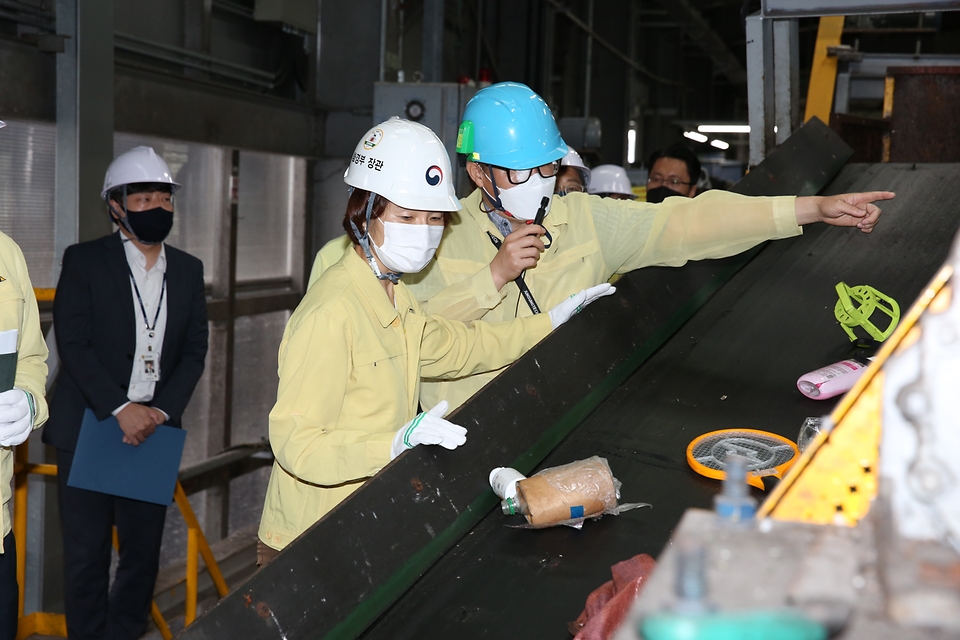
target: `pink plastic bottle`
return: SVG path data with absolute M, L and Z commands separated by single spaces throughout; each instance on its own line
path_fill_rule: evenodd
M 806 396 L 813 399 L 822 400 L 828 399 L 846 392 L 853 387 L 856 382 L 867 368 L 867 364 L 853 359 L 847 359 L 819 369 L 806 374 L 800 377 L 797 382 L 798 389 Z

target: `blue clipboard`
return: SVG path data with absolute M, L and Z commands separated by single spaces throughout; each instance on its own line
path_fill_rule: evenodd
M 179 470 L 186 434 L 183 429 L 162 425 L 142 443 L 135 447 L 122 442 L 123 433 L 116 418 L 111 416 L 100 422 L 89 408 L 85 410 L 67 486 L 164 505 L 171 503 Z

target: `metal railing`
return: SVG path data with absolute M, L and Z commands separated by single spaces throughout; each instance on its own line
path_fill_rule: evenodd
M 196 483 L 205 476 L 254 457 L 267 459 L 269 448 L 265 443 L 238 446 L 180 471 L 174 493 L 174 499 L 187 526 L 187 549 L 185 587 L 185 610 L 184 625 L 188 626 L 196 619 L 200 568 L 199 561 L 202 558 L 220 599 L 227 594 L 229 589 L 211 548 L 191 506 L 181 482 Z M 20 587 L 18 610 L 19 623 L 17 640 L 24 640 L 34 634 L 62 637 L 68 636 L 64 614 L 37 611 L 24 616 L 26 574 L 28 475 L 57 476 L 57 464 L 29 463 L 28 441 L 15 448 L 14 485 L 14 507 L 13 530 L 17 543 L 17 577 Z M 151 617 L 164 640 L 171 640 L 173 635 L 156 602 L 151 601 Z M 120 549 L 116 529 L 112 534 L 114 548 Z

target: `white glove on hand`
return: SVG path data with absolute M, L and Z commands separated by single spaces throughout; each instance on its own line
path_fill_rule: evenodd
M 15 388 L 0 394 L 0 446 L 12 447 L 22 444 L 28 437 L 32 430 L 32 414 L 29 400 L 26 392 L 20 389 Z
M 577 314 L 585 307 L 601 297 L 614 294 L 616 290 L 614 286 L 608 283 L 604 283 L 584 290 L 574 294 L 556 306 L 548 312 L 554 329 L 568 321 L 572 316 Z
M 448 407 L 448 402 L 444 400 L 428 411 L 419 414 L 399 430 L 392 441 L 391 460 L 395 459 L 401 453 L 418 445 L 440 445 L 447 449 L 452 450 L 465 443 L 467 430 L 442 418 Z

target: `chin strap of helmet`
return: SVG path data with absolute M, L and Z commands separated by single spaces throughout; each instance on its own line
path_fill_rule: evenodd
M 481 197 L 480 206 L 481 210 L 485 212 L 490 220 L 494 225 L 500 231 L 504 238 L 512 232 L 512 227 L 509 221 L 503 214 L 504 210 L 500 196 L 500 189 L 497 187 L 494 175 L 493 168 L 488 166 L 488 173 L 493 189 L 495 195 L 491 196 L 486 190 L 481 187 L 483 192 L 493 204 L 494 209 L 488 209 L 485 205 L 484 199 Z
M 127 212 L 126 208 L 127 192 L 127 186 L 125 183 L 122 187 L 123 191 L 121 208 L 123 208 L 123 215 L 113 206 L 112 201 L 108 194 L 107 202 L 109 210 L 114 214 L 111 217 L 112 221 L 121 226 L 135 238 L 140 241 L 130 224 L 126 216 Z M 151 243 L 142 243 L 146 245 Z
M 388 272 L 385 274 L 380 271 L 378 264 L 372 253 L 370 246 L 369 228 L 371 223 L 372 211 L 376 195 L 375 193 L 370 192 L 367 199 L 365 215 L 365 226 L 362 232 L 351 218 L 350 223 L 353 230 L 372 270 L 378 279 L 391 281 L 393 284 L 397 284 L 403 274 L 394 272 Z
M 150 246 L 163 243 L 162 241 L 156 242 L 150 242 L 142 240 L 133 229 L 129 222 L 126 208 L 127 192 L 127 184 L 122 185 L 123 189 L 122 204 L 124 215 L 122 215 L 113 205 L 108 192 L 107 201 L 109 211 L 112 212 L 111 220 L 122 227 L 142 245 Z M 171 202 L 173 199 L 173 195 L 171 192 Z
M 500 197 L 500 190 L 497 185 L 494 174 L 493 167 L 488 165 L 487 168 L 488 174 L 493 190 L 493 195 L 490 195 L 484 188 L 484 192 L 490 200 L 496 210 L 501 212 L 505 211 Z

